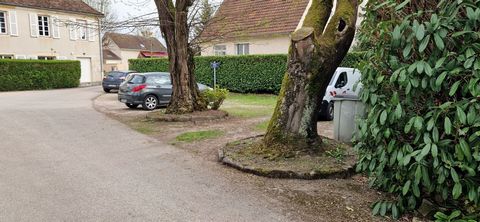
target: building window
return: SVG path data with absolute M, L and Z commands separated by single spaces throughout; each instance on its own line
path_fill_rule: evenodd
M 57 58 L 54 56 L 38 56 L 38 60 L 54 60 Z
M 78 30 L 78 38 L 81 40 L 87 40 L 87 22 L 84 20 L 77 20 Z
M 245 44 L 236 44 L 236 54 L 239 55 L 248 55 L 249 53 L 249 44 L 247 43 Z
M 49 19 L 49 17 L 47 16 L 38 16 L 38 20 L 39 36 L 46 36 L 46 37 L 50 36 Z
M 226 55 L 226 45 L 215 45 L 214 48 L 214 54 L 217 56 L 222 56 Z
M 0 11 L 0 34 L 7 34 L 7 25 L 6 16 L 7 18 L 6 12 Z
M 0 59 L 12 59 L 15 57 L 12 55 L 4 55 L 0 54 Z

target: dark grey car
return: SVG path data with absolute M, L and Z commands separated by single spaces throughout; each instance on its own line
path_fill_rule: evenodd
M 108 93 L 109 92 L 112 90 L 116 90 L 119 89 L 120 84 L 124 81 L 128 74 L 136 72 L 134 71 L 110 71 L 105 77 L 102 82 L 102 84 L 104 91 Z
M 158 107 L 168 105 L 170 101 L 172 93 L 172 85 L 169 73 L 157 72 L 153 72 L 151 73 L 133 73 L 127 76 L 127 78 L 120 86 L 118 94 L 118 100 L 123 103 L 124 103 L 130 108 L 135 108 L 141 105 L 146 110 L 153 110 Z M 202 84 L 198 84 L 199 90 L 202 91 L 208 89 L 209 87 Z

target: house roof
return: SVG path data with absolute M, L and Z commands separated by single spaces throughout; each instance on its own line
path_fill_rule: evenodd
M 104 41 L 108 41 L 108 38 L 115 43 L 119 48 L 123 49 L 138 50 L 142 51 L 165 52 L 166 50 L 165 46 L 156 38 L 152 37 L 146 37 L 133 35 L 114 33 L 106 33 L 104 37 Z
M 103 49 L 103 56 L 104 60 L 121 60 L 121 58 L 113 52 L 111 50 L 107 49 Z
M 277 34 L 289 34 L 295 30 L 308 4 L 309 0 L 224 0 L 214 17 L 202 34 L 201 38 L 209 38 L 223 36 L 227 38 L 236 37 L 246 37 Z
M 168 56 L 167 52 L 155 52 L 141 51 L 140 54 L 144 57 L 152 58 L 159 57 L 166 57 Z
M 81 0 L 0 0 L 0 5 L 9 5 L 22 7 L 33 8 L 43 9 L 50 10 L 63 11 L 79 13 L 86 14 L 90 14 L 98 16 L 103 16 L 103 14 L 88 5 Z

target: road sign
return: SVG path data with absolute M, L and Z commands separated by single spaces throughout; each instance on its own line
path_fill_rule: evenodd
M 211 67 L 213 68 L 213 88 L 216 89 L 216 71 L 220 66 L 220 62 L 217 62 L 215 61 L 211 63 Z

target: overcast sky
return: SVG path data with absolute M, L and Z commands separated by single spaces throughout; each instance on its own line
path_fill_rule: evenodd
M 112 3 L 112 7 L 116 14 L 122 19 L 126 19 L 133 16 L 137 16 L 142 15 L 156 11 L 156 7 L 154 1 L 152 0 L 113 0 Z
M 155 5 L 154 0 L 112 0 L 112 11 L 115 13 L 119 20 L 126 20 L 130 18 L 135 17 L 141 16 L 149 13 L 153 13 L 157 11 Z M 155 27 L 154 32 L 156 37 L 159 38 L 164 44 L 164 40 L 161 37 L 160 29 Z M 210 0 L 211 3 L 216 5 L 220 4 L 223 0 Z M 123 30 L 122 32 L 128 33 L 132 31 L 129 30 Z M 130 33 L 133 34 L 138 34 L 136 33 Z

